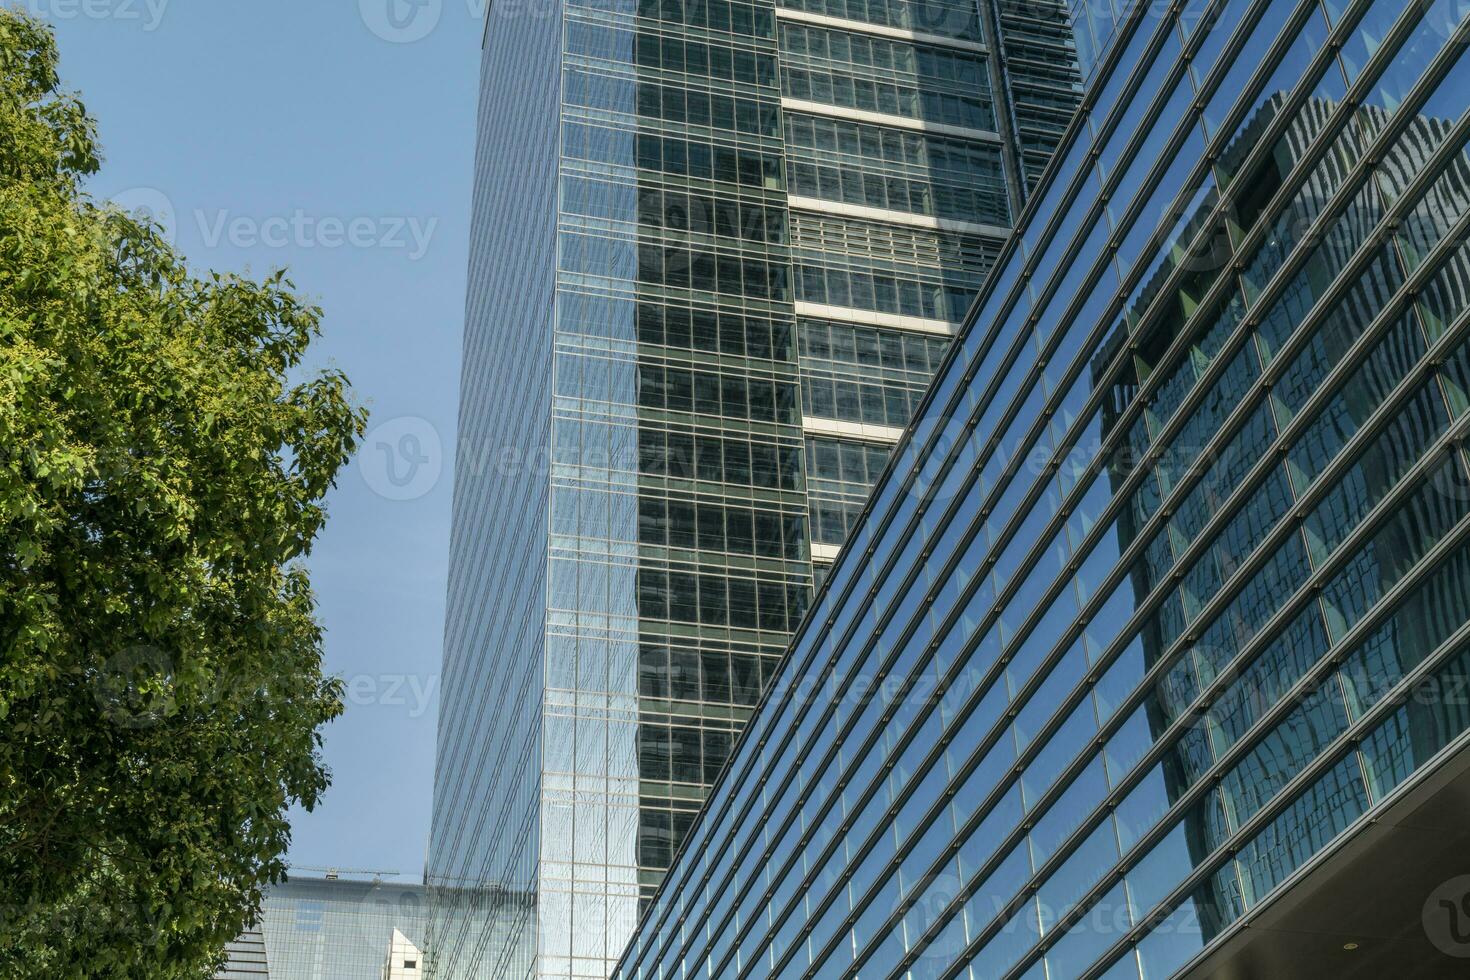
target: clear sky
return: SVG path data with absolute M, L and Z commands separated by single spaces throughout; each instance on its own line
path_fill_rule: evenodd
M 348 712 L 326 731 L 326 753 L 335 782 L 317 813 L 296 815 L 291 859 L 299 865 L 394 870 L 417 877 L 422 871 L 430 811 L 476 91 L 482 0 L 21 0 L 19 4 L 53 23 L 60 39 L 63 77 L 99 119 L 106 162 L 91 192 L 158 215 L 194 267 L 265 273 L 282 265 L 326 313 L 315 362 L 344 368 L 378 427 L 330 500 L 330 522 L 310 562 L 326 633 L 327 668 L 349 681 Z

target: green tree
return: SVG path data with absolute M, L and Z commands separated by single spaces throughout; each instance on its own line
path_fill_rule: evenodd
M 302 361 L 321 313 L 295 296 L 281 273 L 259 282 L 216 273 L 195 279 L 156 229 L 88 199 L 81 182 L 99 168 L 94 126 L 78 100 L 58 90 L 56 44 L 48 28 L 22 13 L 0 9 L 0 977 L 190 978 L 208 976 L 221 948 L 258 912 L 262 886 L 280 878 L 290 833 L 285 814 L 293 803 L 314 807 L 329 780 L 320 758 L 320 727 L 341 712 L 341 683 L 324 677 L 312 592 L 299 560 L 324 524 L 323 498 L 361 437 L 365 421 L 339 372 L 305 376 Z

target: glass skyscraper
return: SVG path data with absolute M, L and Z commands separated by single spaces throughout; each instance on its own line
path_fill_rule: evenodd
M 607 976 L 688 829 L 929 381 L 1077 103 L 1081 85 L 1064 4 L 961 0 L 574 0 L 548 8 L 493 4 L 486 26 L 434 821 L 428 866 L 431 967 L 439 977 Z
M 1076 4 L 1072 27 L 1085 76 L 1083 103 L 939 374 L 614 976 L 621 980 L 765 977 L 936 980 L 1461 975 L 1469 949 L 1462 892 L 1435 893 L 1464 868 L 1470 681 L 1470 159 L 1470 6 L 1460 0 L 1229 0 L 1120 9 L 1095 0 Z

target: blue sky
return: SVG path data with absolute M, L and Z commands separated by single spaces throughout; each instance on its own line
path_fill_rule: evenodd
M 422 872 L 430 810 L 476 91 L 482 0 L 22 0 L 21 5 L 54 24 L 61 45 L 63 78 L 99 120 L 106 162 L 91 192 L 158 215 L 193 266 L 264 274 L 281 265 L 325 310 L 324 334 L 314 360 L 346 370 L 377 428 L 329 501 L 330 523 L 311 561 L 326 637 L 327 669 L 348 679 L 348 710 L 327 732 L 326 753 L 335 782 L 317 813 L 296 815 L 291 859 L 298 864 Z

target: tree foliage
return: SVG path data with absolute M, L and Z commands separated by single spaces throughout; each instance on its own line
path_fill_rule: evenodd
M 175 978 L 208 976 L 219 951 L 258 911 L 262 886 L 282 876 L 290 805 L 314 806 L 327 784 L 318 729 L 341 712 L 340 682 L 324 678 L 312 593 L 300 561 L 324 523 L 323 498 L 360 438 L 365 420 L 340 373 L 303 377 L 302 359 L 318 328 L 320 311 L 298 299 L 281 273 L 259 282 L 228 275 L 193 276 L 155 229 L 89 199 L 81 182 L 99 168 L 94 126 L 79 101 L 58 90 L 56 45 L 49 29 L 21 13 L 0 9 L 0 977 Z

